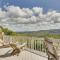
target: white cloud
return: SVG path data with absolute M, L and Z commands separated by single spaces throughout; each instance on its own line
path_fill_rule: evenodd
M 3 27 L 7 27 L 13 30 L 18 31 L 35 31 L 42 30 L 55 29 L 60 29 L 60 25 L 59 27 L 60 21 L 60 13 L 56 12 L 58 11 L 52 10 L 54 11 L 49 11 L 45 14 L 43 14 L 43 8 L 37 7 L 33 7 L 32 9 L 26 8 L 21 8 L 17 6 L 5 6 L 5 10 L 2 10 L 2 8 L 0 8 L 0 25 L 5 26 Z
M 36 13 L 38 15 L 43 13 L 43 9 L 39 7 L 33 7 L 32 9 L 35 15 Z

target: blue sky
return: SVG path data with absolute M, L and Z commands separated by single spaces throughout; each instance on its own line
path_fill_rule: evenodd
M 60 0 L 0 0 L 0 25 L 4 27 L 6 27 L 12 30 L 17 31 L 23 31 L 21 32 L 26 31 L 36 31 L 43 30 L 56 29 L 60 29 Z
M 4 6 L 5 5 L 17 5 L 23 8 L 30 8 L 38 6 L 39 7 L 41 7 L 45 10 L 43 11 L 47 11 L 51 9 L 54 10 L 60 11 L 60 6 L 59 8 L 60 4 L 60 0 L 0 0 L 0 7 Z

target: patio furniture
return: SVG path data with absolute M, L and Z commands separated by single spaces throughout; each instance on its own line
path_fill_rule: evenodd
M 17 55 L 18 56 L 21 51 L 22 50 L 23 50 L 26 45 L 24 42 L 22 45 L 17 46 L 17 44 L 9 43 L 11 44 L 5 44 L 7 45 L 0 46 L 0 50 L 2 48 L 6 48 L 10 47 L 14 50 L 11 52 L 11 55 Z
M 52 40 L 46 37 L 45 40 L 45 46 L 48 57 L 48 60 L 60 60 L 58 57 L 58 55 L 54 47 Z

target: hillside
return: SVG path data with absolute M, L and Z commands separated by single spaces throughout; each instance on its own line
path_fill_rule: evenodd
M 48 35 L 59 35 L 60 37 L 60 29 L 53 29 L 51 30 L 45 30 L 37 31 L 25 32 L 17 32 L 17 33 L 22 35 L 33 36 L 42 37 Z

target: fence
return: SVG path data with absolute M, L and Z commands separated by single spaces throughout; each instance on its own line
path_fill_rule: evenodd
M 3 39 L 6 44 L 11 42 L 21 44 L 26 43 L 27 47 L 28 48 L 39 51 L 46 52 L 46 50 L 44 44 L 44 38 L 33 37 L 21 36 L 6 36 L 6 34 L 3 38 Z M 56 49 L 59 48 L 60 44 L 60 40 L 58 39 L 50 39 L 53 41 L 53 45 L 54 45 Z
M 28 49 L 29 48 L 35 50 L 41 51 L 44 52 L 46 51 L 44 47 L 44 38 L 33 37 L 21 36 L 6 36 L 6 34 L 3 38 L 3 39 L 6 44 L 11 42 L 16 43 L 17 43 L 21 44 L 26 43 Z

